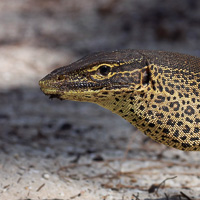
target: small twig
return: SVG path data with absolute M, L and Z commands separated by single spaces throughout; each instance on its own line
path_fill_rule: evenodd
M 188 200 L 192 200 L 192 199 L 182 192 L 179 193 Z
M 45 183 L 41 185 L 36 191 L 37 192 L 39 192 L 45 185 Z
M 18 178 L 17 183 L 19 183 L 20 182 L 22 178 L 20 176 L 19 179 Z
M 10 184 L 5 186 L 2 188 L 6 189 L 10 187 Z
M 76 195 L 75 195 L 69 198 L 71 199 L 75 199 L 76 197 L 80 197 L 84 192 L 85 191 L 81 191 L 81 192 Z
M 136 200 L 140 200 L 139 197 L 139 193 L 137 193 L 137 195 L 132 194 L 132 196 L 136 198 Z
M 155 184 L 151 185 L 151 186 L 148 191 L 150 193 L 154 193 L 155 191 L 156 195 L 159 189 L 162 185 L 164 186 L 166 181 L 168 180 L 177 178 L 177 176 L 175 176 L 173 177 L 167 178 L 164 180 L 159 184 Z
M 169 200 L 169 198 L 167 194 L 165 192 L 164 194 L 166 198 L 166 200 Z

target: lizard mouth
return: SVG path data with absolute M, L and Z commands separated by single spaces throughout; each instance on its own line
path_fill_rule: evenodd
M 97 91 L 104 89 L 102 88 L 106 88 L 106 85 L 97 83 L 89 83 L 83 82 L 75 83 L 63 81 L 59 81 L 47 80 L 44 78 L 39 81 L 39 85 L 41 90 L 45 95 L 49 96 L 50 99 L 52 99 L 56 98 L 61 100 L 68 99 L 72 99 L 73 101 L 72 97 L 76 98 L 77 97 L 82 98 L 86 93 L 90 91 L 90 89 L 91 87 L 93 92 L 99 92 Z
M 61 99 L 62 92 L 59 88 L 57 83 L 54 82 L 56 81 L 52 81 L 45 78 L 47 77 L 45 77 L 39 81 L 40 90 L 46 95 L 49 96 L 50 99 L 56 98 Z
M 53 98 L 62 99 L 61 97 L 62 95 L 60 92 L 54 89 L 51 89 L 47 87 L 43 87 L 44 84 L 43 84 L 39 82 L 41 92 L 42 91 L 47 97 L 48 95 L 50 99 L 55 99 Z

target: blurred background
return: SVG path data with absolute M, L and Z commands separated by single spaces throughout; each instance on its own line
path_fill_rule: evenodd
M 4 199 L 13 197 L 22 198 L 69 198 L 82 193 L 81 199 L 108 198 L 122 198 L 121 189 L 126 192 L 127 198 L 139 191 L 141 198 L 154 198 L 147 190 L 155 181 L 160 182 L 165 178 L 169 166 L 162 164 L 162 159 L 188 161 L 193 158 L 192 162 L 199 162 L 197 152 L 186 153 L 165 147 L 150 140 L 121 118 L 104 109 L 92 104 L 77 102 L 50 100 L 42 94 L 37 83 L 40 79 L 55 68 L 69 64 L 89 53 L 97 51 L 127 49 L 154 49 L 180 52 L 200 57 L 200 1 L 196 0 L 80 0 L 1 0 L 0 5 L 0 170 L 0 198 Z M 85 181 L 85 171 L 88 171 L 87 177 L 95 174 L 113 171 L 102 164 L 104 160 L 123 157 L 128 142 L 133 136 L 134 140 L 130 145 L 129 158 L 133 158 L 137 165 L 131 165 L 128 160 L 123 162 L 124 170 L 131 169 L 141 177 L 134 177 L 125 180 L 118 177 L 112 181 L 102 178 L 91 181 Z M 58 174 L 57 170 L 72 163 L 91 163 L 97 161 L 101 162 L 86 169 L 79 166 L 72 171 L 63 170 L 63 175 Z M 147 159 L 159 159 L 157 171 L 152 174 L 144 172 L 140 174 L 137 170 L 143 166 L 145 161 L 149 167 L 155 163 Z M 175 188 L 167 194 L 180 194 L 179 189 L 186 186 L 178 179 L 171 181 L 169 189 Z M 184 180 L 193 180 L 193 184 L 199 185 L 199 178 L 187 175 Z M 118 172 L 122 164 L 111 164 Z M 199 189 L 191 188 L 193 196 L 197 194 Z M 159 197 L 164 197 L 165 190 L 160 190 Z M 120 179 L 123 183 L 118 189 L 116 184 Z M 177 171 L 181 171 L 183 166 L 179 166 Z M 111 192 L 112 186 L 116 189 Z M 69 182 L 63 181 L 63 177 Z M 110 185 L 105 185 L 108 181 Z
M 9 68 L 8 72 L 2 73 L 1 85 L 7 86 L 6 80 L 9 81 L 18 75 L 15 70 L 22 70 L 22 66 L 19 66 L 17 62 L 23 61 L 26 68 L 24 71 L 31 71 L 36 67 L 38 71 L 42 71 L 47 65 L 53 68 L 57 65 L 65 65 L 91 52 L 97 51 L 123 49 L 155 49 L 181 52 L 199 56 L 199 45 L 200 33 L 199 20 L 200 16 L 198 0 L 132 0 L 99 0 L 95 1 L 89 0 L 56 0 L 58 1 L 51 0 L 39 1 L 24 0 L 14 1 L 0 1 L 0 21 L 1 25 L 0 34 L 1 53 L 5 53 L 1 56 L 2 68 L 7 68 L 8 62 L 5 56 L 10 56 L 10 59 L 16 59 L 14 69 Z M 26 79 L 31 80 L 27 77 Z

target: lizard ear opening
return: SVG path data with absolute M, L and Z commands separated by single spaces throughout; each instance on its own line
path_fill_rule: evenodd
M 150 66 L 145 67 L 142 71 L 141 77 L 142 75 L 141 79 L 142 77 L 142 84 L 144 88 L 145 86 L 146 88 L 147 84 L 148 86 L 151 80 L 151 73 L 149 67 Z

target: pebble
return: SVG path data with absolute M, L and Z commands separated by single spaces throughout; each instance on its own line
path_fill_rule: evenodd
M 50 177 L 50 175 L 46 173 L 45 173 L 41 176 L 45 179 L 48 180 Z

